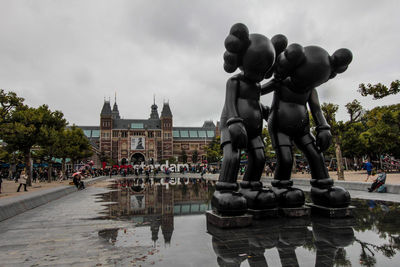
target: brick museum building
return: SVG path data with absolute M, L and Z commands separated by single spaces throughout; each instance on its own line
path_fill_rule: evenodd
M 116 163 L 120 165 L 127 164 L 139 164 L 142 162 L 152 164 L 159 163 L 163 160 L 167 160 L 171 158 L 180 159 L 183 154 L 187 154 L 187 163 L 192 163 L 192 156 L 197 150 L 198 158 L 198 162 L 205 160 L 206 156 L 205 146 L 209 144 L 219 133 L 218 128 L 213 121 L 205 121 L 201 127 L 184 127 L 174 126 L 173 117 L 169 103 L 163 103 L 161 114 L 159 116 L 158 107 L 154 102 L 151 106 L 150 115 L 148 119 L 121 119 L 116 101 L 111 109 L 110 101 L 105 100 L 100 115 L 100 126 L 77 126 L 82 129 L 92 145 L 94 151 L 100 154 L 104 153 Z

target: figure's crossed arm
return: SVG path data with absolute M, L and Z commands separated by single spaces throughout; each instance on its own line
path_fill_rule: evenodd
M 276 87 L 276 82 L 278 82 L 274 79 L 272 79 L 266 83 L 262 85 L 261 86 L 261 95 L 265 95 L 270 93 L 274 91 Z

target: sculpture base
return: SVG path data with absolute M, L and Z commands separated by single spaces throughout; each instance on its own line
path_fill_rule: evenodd
M 279 209 L 280 213 L 282 216 L 291 217 L 295 217 L 310 216 L 311 212 L 311 208 L 307 206 L 303 205 L 303 206 L 295 208 L 281 208 Z
M 312 204 L 305 204 L 311 208 L 311 212 L 314 214 L 323 215 L 321 216 L 332 218 L 336 218 L 353 217 L 353 210 L 356 208 L 353 206 L 351 206 L 343 208 L 333 208 Z
M 219 214 L 214 211 L 210 210 L 211 211 L 206 211 L 206 215 L 207 223 L 209 223 L 219 228 L 235 228 L 246 227 L 252 224 L 253 215 L 246 214 L 239 216 L 223 216 Z
M 279 215 L 279 210 L 276 208 L 272 209 L 256 210 L 248 209 L 248 214 L 253 215 L 253 219 L 257 220 L 267 218 L 271 218 L 278 217 Z

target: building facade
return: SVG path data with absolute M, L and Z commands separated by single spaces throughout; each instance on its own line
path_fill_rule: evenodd
M 89 139 L 91 143 L 97 146 L 99 153 L 106 155 L 116 163 L 121 165 L 126 164 L 139 164 L 142 162 L 150 164 L 159 163 L 164 160 L 172 158 L 181 161 L 185 154 L 189 163 L 193 162 L 193 155 L 197 155 L 197 163 L 206 160 L 206 147 L 219 133 L 218 127 L 211 121 L 205 121 L 201 127 L 178 127 L 173 125 L 173 117 L 169 103 L 163 103 L 163 106 L 160 117 L 158 111 L 158 107 L 154 102 L 151 108 L 149 119 L 121 119 L 116 101 L 111 109 L 110 101 L 104 101 L 102 109 L 100 113 L 100 126 L 79 126 L 84 132 Z

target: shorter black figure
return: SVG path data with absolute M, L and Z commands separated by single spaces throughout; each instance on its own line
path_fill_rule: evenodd
M 337 73 L 341 73 L 345 71 L 352 60 L 352 53 L 346 49 L 339 49 L 331 57 L 323 48 L 316 46 L 303 47 L 298 44 L 291 44 L 284 52 L 280 54 L 274 67 L 275 71 L 275 78 L 263 86 L 262 95 L 274 91 L 274 96 L 268 123 L 269 131 L 277 157 L 277 164 L 272 184 L 274 191 L 277 195 L 280 207 L 301 207 L 304 203 L 304 194 L 300 189 L 292 188 L 293 183 L 290 179 L 293 161 L 292 146 L 293 142 L 306 155 L 311 171 L 311 197 L 315 205 L 337 208 L 346 207 L 350 204 L 350 195 L 345 189 L 333 186 L 333 181 L 329 176 L 322 153 L 330 146 L 331 138 L 330 127 L 327 123 L 320 106 L 316 89 L 320 85 L 335 77 Z M 306 104 L 308 104 L 316 126 L 317 135 L 316 140 L 310 131 L 309 115 Z
M 261 88 L 259 82 L 262 81 L 275 62 L 276 48 L 283 50 L 286 46 L 286 37 L 279 35 L 270 40 L 262 34 L 249 34 L 247 27 L 243 24 L 239 23 L 232 26 L 230 33 L 224 42 L 227 50 L 224 55 L 224 69 L 229 73 L 234 72 L 238 67 L 243 71 L 227 80 L 225 104 L 221 116 L 221 144 L 224 156 L 219 178 L 212 201 L 213 209 L 224 215 L 239 215 L 245 213 L 248 208 L 257 210 L 270 208 L 276 206 L 275 195 L 271 190 L 263 189 L 260 179 L 265 164 L 264 145 L 261 137 L 263 120 L 268 117 L 268 108 L 261 105 L 260 100 Z M 246 149 L 248 153 L 248 165 L 241 184 L 241 190 L 238 194 L 237 178 L 240 162 L 240 153 L 242 149 Z

